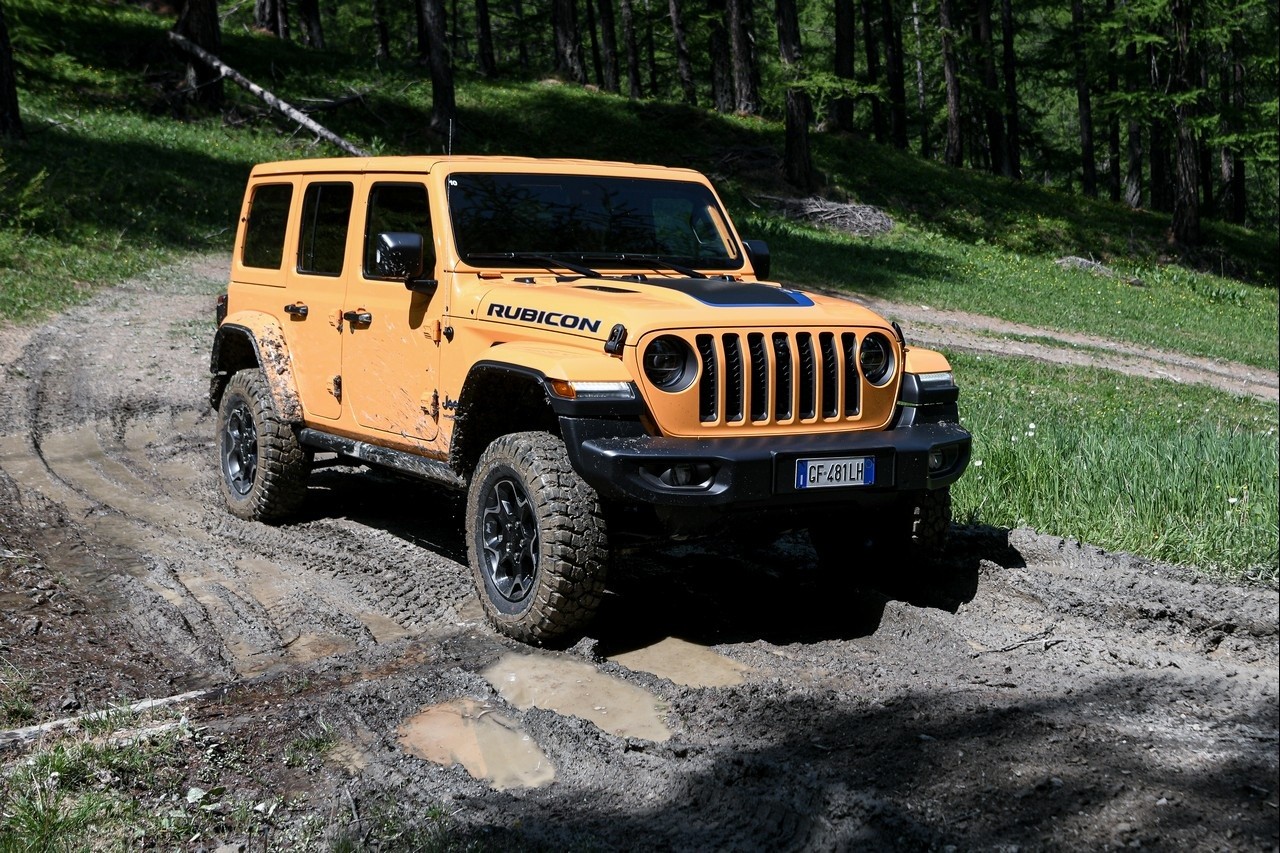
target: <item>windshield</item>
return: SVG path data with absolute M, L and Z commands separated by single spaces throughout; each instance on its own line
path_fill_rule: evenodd
M 633 269 L 647 267 L 646 259 L 705 269 L 739 269 L 743 262 L 713 195 L 704 185 L 695 182 L 570 175 L 463 173 L 449 176 L 449 206 L 459 257 L 476 266 L 507 266 L 522 257 L 537 256 L 587 262 L 592 268 Z

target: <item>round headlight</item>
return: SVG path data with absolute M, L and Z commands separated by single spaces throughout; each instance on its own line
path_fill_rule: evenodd
M 862 374 L 871 384 L 878 386 L 886 384 L 894 376 L 894 356 L 892 346 L 888 338 L 879 333 L 871 333 L 864 337 L 859 350 L 859 361 Z
M 692 348 L 683 340 L 675 336 L 665 335 L 654 340 L 645 348 L 642 364 L 646 376 L 653 385 L 662 390 L 672 392 L 683 390 L 691 384 L 696 373 L 696 360 Z

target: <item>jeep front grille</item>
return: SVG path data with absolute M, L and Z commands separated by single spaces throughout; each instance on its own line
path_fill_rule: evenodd
M 695 342 L 701 365 L 697 391 L 700 422 L 705 425 L 728 424 L 774 425 L 840 421 L 859 417 L 861 378 L 856 371 L 858 337 L 851 331 L 801 330 L 791 331 L 697 334 Z

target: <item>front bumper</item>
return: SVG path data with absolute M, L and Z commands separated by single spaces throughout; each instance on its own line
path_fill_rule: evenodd
M 561 426 L 570 459 L 577 472 L 603 497 L 662 507 L 715 509 L 732 512 L 766 508 L 875 503 L 900 492 L 940 489 L 953 483 L 964 472 L 971 454 L 971 436 L 955 423 L 927 423 L 876 431 L 816 435 L 691 439 L 649 436 L 628 422 L 588 418 L 561 417 Z M 861 486 L 799 490 L 795 486 L 796 460 L 848 456 L 871 457 L 875 459 L 875 481 Z M 930 456 L 936 453 L 945 463 L 930 470 Z M 664 476 L 682 465 L 687 477 Z M 673 478 L 691 481 L 688 485 L 672 485 Z

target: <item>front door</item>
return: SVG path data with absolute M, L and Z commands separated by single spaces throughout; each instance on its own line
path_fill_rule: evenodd
M 446 288 L 440 286 L 433 295 L 408 291 L 403 279 L 379 277 L 374 266 L 377 235 L 384 232 L 414 232 L 422 235 L 426 253 L 423 276 L 438 277 L 426 182 L 382 176 L 366 179 L 361 196 L 364 201 L 355 219 L 364 227 L 361 263 L 349 278 L 344 313 L 347 318 L 342 353 L 344 401 L 360 427 L 400 439 L 400 443 L 420 448 L 436 436 L 442 401 L 438 397 L 440 321 L 446 299 Z

